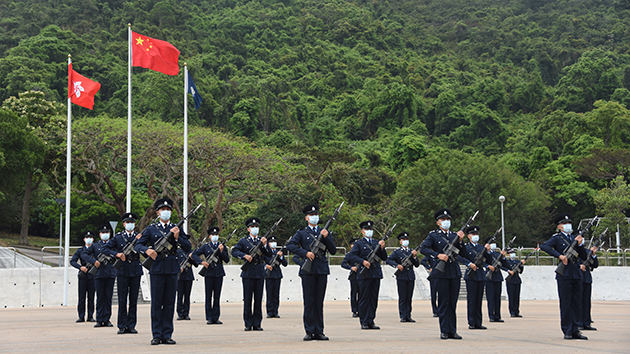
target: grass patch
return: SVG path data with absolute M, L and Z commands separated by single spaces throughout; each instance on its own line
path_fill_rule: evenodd
M 59 246 L 59 238 L 49 238 L 34 236 L 29 236 L 28 238 L 30 246 L 40 248 L 46 246 Z M 0 243 L 3 247 L 14 246 L 18 246 L 20 238 L 18 234 L 0 233 Z

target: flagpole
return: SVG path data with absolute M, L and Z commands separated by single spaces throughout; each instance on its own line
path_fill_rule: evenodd
M 128 27 L 128 130 L 127 143 L 128 147 L 127 156 L 127 183 L 126 190 L 127 188 L 126 199 L 126 212 L 131 212 L 131 162 L 132 156 L 131 133 L 132 125 L 131 127 L 132 111 L 132 83 L 131 79 L 132 67 L 132 40 L 131 25 L 129 22 Z
M 188 74 L 187 65 L 188 64 L 184 63 L 184 137 L 183 176 L 183 215 L 188 215 L 188 109 L 187 92 L 189 83 L 188 80 Z M 184 229 L 187 234 L 190 233 L 188 220 L 184 225 Z
M 69 262 L 70 232 L 70 217 L 71 197 L 70 193 L 71 185 L 71 95 L 68 91 L 67 112 L 67 139 L 66 184 L 65 221 L 65 236 L 64 259 L 64 283 L 63 304 L 64 308 L 68 303 Z M 69 53 L 68 58 L 68 69 L 70 68 L 71 63 L 71 56 Z M 70 69 L 67 74 L 70 76 Z M 68 90 L 70 90 L 70 86 L 68 86 Z

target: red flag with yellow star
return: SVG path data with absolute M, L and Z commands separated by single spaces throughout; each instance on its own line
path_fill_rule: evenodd
M 70 63 L 68 67 L 68 98 L 70 98 L 72 103 L 92 110 L 94 105 L 94 96 L 99 90 L 102 84 L 91 80 L 81 75 L 72 68 L 72 63 Z
M 180 52 L 178 49 L 168 42 L 147 37 L 132 31 L 132 65 L 145 68 L 163 73 L 169 75 L 178 75 L 179 71 L 178 59 Z

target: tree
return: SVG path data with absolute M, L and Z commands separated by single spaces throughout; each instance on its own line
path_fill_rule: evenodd
M 630 187 L 622 176 L 618 176 L 610 182 L 609 186 L 597 192 L 594 198 L 597 209 L 597 214 L 603 216 L 601 228 L 607 227 L 611 230 L 616 230 L 617 225 L 627 225 L 626 214 L 630 209 Z M 622 243 L 626 245 L 630 244 L 630 236 L 624 231 L 628 230 L 624 227 L 621 227 L 622 232 Z

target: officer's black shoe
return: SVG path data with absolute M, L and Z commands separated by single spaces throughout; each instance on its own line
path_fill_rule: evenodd
M 134 328 L 126 328 L 125 331 L 125 333 L 136 334 L 139 332 Z
M 449 333 L 448 336 L 448 338 L 453 339 L 462 339 L 462 337 L 456 333 Z
M 415 323 L 416 321 L 409 317 L 406 319 L 406 322 Z
M 369 328 L 375 330 L 380 330 L 380 327 L 375 325 L 374 323 L 373 323 L 369 325 Z
M 270 314 L 268 314 L 267 313 L 266 318 L 273 318 L 274 316 Z
M 280 318 L 280 316 L 276 314 L 274 317 L 276 318 Z
M 219 320 L 214 320 L 213 323 L 215 324 L 219 324 L 219 325 L 223 324 L 223 322 Z
M 185 317 L 184 315 L 184 320 L 191 320 L 191 319 L 187 314 Z
M 404 323 L 408 321 L 404 318 L 399 320 L 401 321 L 399 322 Z
M 184 317 L 182 316 L 178 316 L 177 319 L 178 321 L 183 320 L 184 320 Z
M 97 321 L 93 318 L 88 318 L 87 322 L 95 322 Z
M 329 339 L 328 337 L 323 334 L 314 334 L 313 336 L 314 340 L 319 340 L 328 341 Z
M 448 333 L 441 333 L 440 335 L 440 339 L 448 339 L 449 337 Z
M 511 317 L 522 317 L 522 315 L 518 314 L 514 315 L 511 315 Z
M 488 327 L 481 325 L 477 325 L 479 326 L 475 326 L 476 328 L 474 329 L 486 330 L 487 328 Z
M 162 341 L 158 338 L 153 338 L 151 341 L 151 345 L 159 345 L 161 342 Z
M 244 331 L 252 331 L 252 327 L 250 326 L 248 326 L 244 328 Z
M 437 314 L 433 314 L 433 317 L 439 317 L 439 315 Z
M 96 328 L 103 327 L 105 326 L 104 322 L 95 322 L 97 323 L 93 326 Z
M 361 329 L 366 330 L 371 329 L 370 326 L 366 325 L 361 325 Z
M 578 331 L 574 333 L 573 333 L 572 337 L 573 339 L 577 339 L 588 340 L 588 338 L 586 336 L 582 335 L 582 333 Z
M 585 326 L 581 329 L 583 330 L 587 330 L 596 331 L 597 329 L 589 325 L 587 326 Z
M 208 322 L 207 320 L 207 325 L 215 324 L 214 323 L 214 321 L 209 320 Z
M 109 321 L 106 322 L 105 323 L 104 321 L 103 326 L 108 327 L 113 327 L 113 324 Z
M 171 338 L 167 338 L 169 339 L 162 339 L 161 343 L 163 344 L 172 345 L 176 344 L 176 341 Z
M 86 321 L 82 318 L 77 319 L 75 322 L 77 323 L 81 323 Z
M 255 331 L 263 331 L 263 328 L 260 326 L 254 326 L 251 328 Z
M 305 341 L 310 341 L 314 340 L 314 336 L 312 334 L 308 333 L 307 333 L 303 339 Z
M 127 333 L 126 330 L 126 328 L 119 328 L 119 331 L 118 329 L 117 334 L 123 334 Z
M 358 312 L 353 312 L 352 315 L 353 319 L 354 318 L 360 317 L 359 316 Z

